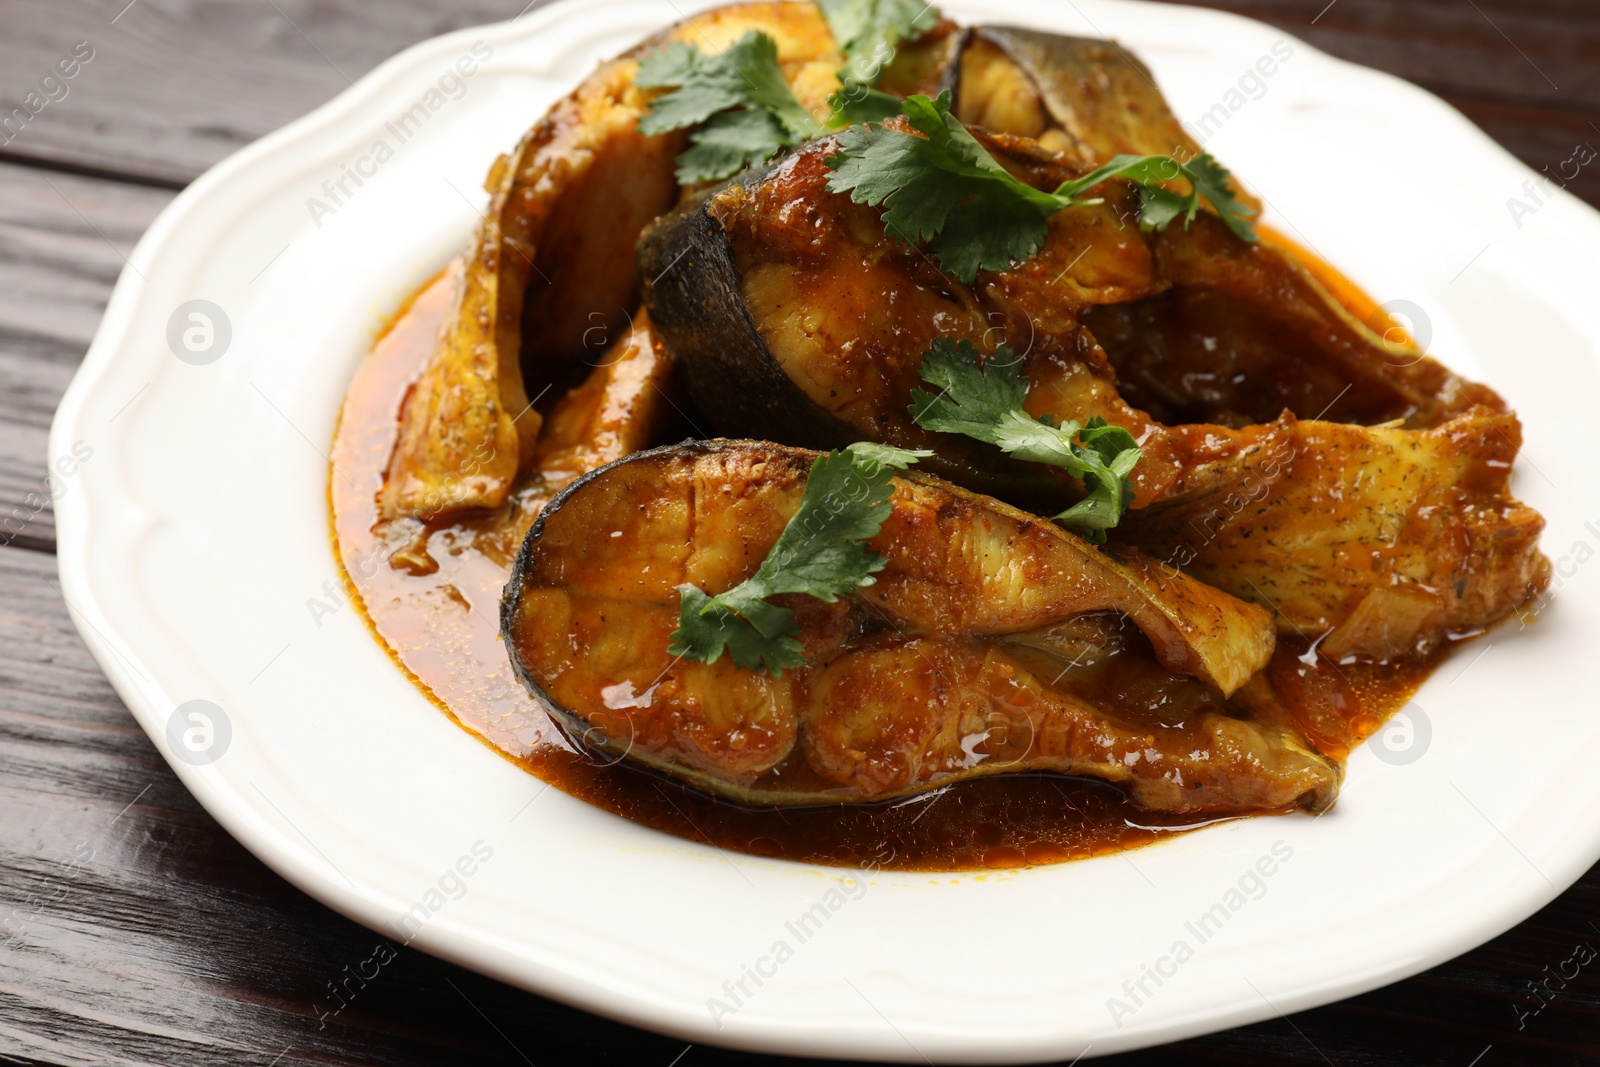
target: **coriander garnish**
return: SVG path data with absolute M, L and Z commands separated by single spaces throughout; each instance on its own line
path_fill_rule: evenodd
M 890 513 L 893 471 L 906 467 L 927 454 L 863 441 L 819 457 L 812 465 L 798 508 L 755 573 L 736 587 L 712 597 L 690 583 L 680 587 L 680 627 L 671 635 L 670 654 L 713 664 L 726 648 L 736 666 L 745 669 L 763 668 L 774 676 L 805 662 L 792 610 L 768 603 L 768 597 L 788 593 L 803 593 L 829 603 L 859 587 L 872 584 L 887 560 L 867 548 L 864 542 L 876 535 Z
M 641 59 L 634 83 L 643 88 L 670 87 L 674 90 L 656 97 L 638 123 L 641 132 L 653 135 L 691 126 L 690 146 L 678 156 L 677 179 L 683 185 L 727 177 L 752 163 L 764 160 L 784 146 L 802 143 L 822 133 L 821 126 L 794 96 L 778 63 L 776 42 L 767 33 L 749 31 L 722 53 L 709 57 L 690 44 L 677 41 Z
M 935 394 L 913 389 L 909 410 L 918 425 L 934 432 L 957 433 L 994 445 L 1017 458 L 1052 465 L 1080 476 L 1087 491 L 1086 497 L 1053 518 L 1095 543 L 1104 543 L 1106 530 L 1118 524 L 1133 498 L 1128 476 L 1142 455 L 1129 431 L 1093 417 L 1083 426 L 1069 420 L 1054 426 L 1047 415 L 1035 420 L 1023 407 L 1028 384 L 1021 374 L 1021 360 L 1008 345 L 999 345 L 993 358 L 981 365 L 972 342 L 940 337 L 925 354 L 919 376 L 940 391 Z
M 1161 230 L 1182 214 L 1186 226 L 1198 211 L 1201 196 L 1210 202 L 1226 225 L 1244 241 L 1256 240 L 1249 218 L 1253 210 L 1236 199 L 1228 187 L 1228 172 L 1207 154 L 1183 164 L 1169 156 L 1118 156 L 1085 176 L 1061 183 L 1054 191 L 1038 190 L 1010 174 L 951 112 L 949 91 L 932 100 L 920 94 L 905 99 L 902 111 L 918 134 L 872 124 L 849 128 L 838 135 L 839 152 L 828 158 L 830 191 L 850 194 L 854 202 L 884 207 L 885 232 L 908 243 L 930 240 L 942 269 L 971 284 L 979 269 L 1004 270 L 1027 259 L 1045 243 L 1048 216 L 1073 205 L 1100 203 L 1099 199 L 1076 199 L 1078 194 L 1109 178 L 1122 177 L 1140 186 L 1140 227 Z M 1192 184 L 1188 195 L 1175 193 L 1156 184 L 1182 176 Z

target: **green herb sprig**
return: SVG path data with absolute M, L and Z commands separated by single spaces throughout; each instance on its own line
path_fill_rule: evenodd
M 894 57 L 901 42 L 919 37 L 937 25 L 942 17 L 938 9 L 920 0 L 817 0 L 846 61 L 845 67 L 839 71 L 840 80 L 847 86 L 876 86 L 885 68 Z
M 821 123 L 797 101 L 778 64 L 776 40 L 762 31 L 750 30 L 721 54 L 707 55 L 688 42 L 673 42 L 641 59 L 634 83 L 643 88 L 669 88 L 673 90 L 654 99 L 639 124 L 640 131 L 652 135 L 691 127 L 690 146 L 678 156 L 677 177 L 681 185 L 725 178 L 753 163 L 763 161 L 784 147 L 804 143 L 825 131 L 899 115 L 901 100 L 875 88 L 901 42 L 929 31 L 942 17 L 936 8 L 916 0 L 822 0 L 820 5 L 847 63 L 838 73 L 843 86 L 830 99 L 831 115 Z
M 918 94 L 903 101 L 903 113 L 919 135 L 873 123 L 849 128 L 838 135 L 839 151 L 825 161 L 834 171 L 827 182 L 830 191 L 849 194 L 856 203 L 882 207 L 886 233 L 910 244 L 929 240 L 942 268 L 970 285 L 979 269 L 1004 270 L 1027 259 L 1045 243 L 1048 217 L 1070 206 L 1101 203 L 1100 199 L 1079 199 L 1077 195 L 1110 178 L 1123 178 L 1139 186 L 1141 229 L 1163 229 L 1181 215 L 1186 226 L 1198 213 L 1202 196 L 1241 240 L 1256 241 L 1250 220 L 1254 210 L 1236 198 L 1228 185 L 1229 173 L 1206 153 L 1185 164 L 1169 156 L 1120 155 L 1086 175 L 1061 183 L 1054 191 L 1038 190 L 1010 174 L 952 113 L 949 91 L 934 99 Z M 1158 184 L 1181 177 L 1190 181 L 1190 193 L 1178 194 Z
M 761 668 L 775 676 L 803 664 L 803 652 L 792 610 L 769 603 L 769 598 L 784 593 L 803 593 L 829 603 L 859 587 L 873 584 L 886 561 L 863 543 L 877 534 L 889 513 L 893 473 L 932 453 L 863 442 L 820 456 L 812 465 L 798 508 L 753 576 L 726 592 L 712 596 L 692 584 L 680 586 L 680 626 L 671 636 L 669 654 L 712 664 L 727 650 L 736 666 L 745 669 Z
M 993 358 L 982 364 L 972 341 L 941 337 L 926 351 L 919 375 L 939 392 L 913 390 L 909 410 L 918 425 L 929 431 L 961 434 L 996 446 L 1018 458 L 1062 468 L 1081 478 L 1088 495 L 1053 518 L 1095 543 L 1105 543 L 1105 531 L 1117 525 L 1131 502 L 1133 494 L 1128 478 L 1142 454 L 1129 431 L 1092 417 L 1084 426 L 1069 420 L 1054 426 L 1047 415 L 1036 420 L 1023 409 L 1028 384 L 1021 373 L 1022 359 L 1007 345 L 999 345 Z
M 797 101 L 778 63 L 776 42 L 768 34 L 751 30 L 720 54 L 708 56 L 689 43 L 675 42 L 641 59 L 634 83 L 643 88 L 669 87 L 673 90 L 656 97 L 638 123 L 641 132 L 653 135 L 691 127 L 690 146 L 678 156 L 676 176 L 682 185 L 728 177 L 752 163 L 764 160 L 786 145 L 800 144 L 822 133 L 822 125 Z

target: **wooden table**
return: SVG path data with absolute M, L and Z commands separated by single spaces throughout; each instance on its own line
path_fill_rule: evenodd
M 600 1062 L 667 1066 L 756 1061 L 615 1025 L 407 950 L 336 1017 L 318 1022 L 329 984 L 370 955 L 378 937 L 298 893 L 227 836 L 175 779 L 80 644 L 56 587 L 51 497 L 44 480 L 47 427 L 135 240 L 181 187 L 228 153 L 314 107 L 401 47 L 452 28 L 515 16 L 526 0 L 412 0 L 381 6 L 342 0 L 0 0 L 0 96 L 8 110 L 82 40 L 93 54 L 37 116 L 0 142 L 0 801 L 0 1062 L 156 1064 L 543 1064 Z M 1122 1058 L 1117 1062 L 1215 1064 L 1600 1064 L 1600 965 L 1534 991 L 1582 943 L 1600 944 L 1600 866 L 1535 917 L 1491 943 L 1407 982 L 1317 1010 Z M 1277 24 L 1324 50 L 1409 77 L 1445 97 L 1536 170 L 1567 160 L 1578 142 L 1600 145 L 1600 3 L 1575 0 L 1233 0 L 1213 4 Z M 1600 204 L 1600 166 L 1586 167 L 1569 188 Z M 1536 763 L 1520 762 L 1507 773 L 1539 773 Z

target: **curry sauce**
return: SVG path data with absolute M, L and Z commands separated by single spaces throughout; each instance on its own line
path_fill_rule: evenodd
M 330 499 L 335 550 L 356 600 L 379 640 L 436 704 L 493 749 L 541 779 L 588 803 L 665 832 L 731 850 L 803 862 L 918 870 L 969 870 L 1051 863 L 1140 846 L 1171 833 L 1218 821 L 1208 816 L 1159 816 L 1135 807 L 1113 786 L 1085 779 L 1043 774 L 998 775 L 891 802 L 759 809 L 716 800 L 675 780 L 595 754 L 570 740 L 514 677 L 499 629 L 499 605 L 514 549 L 534 512 L 549 496 L 533 471 L 503 509 L 430 525 L 411 519 L 381 522 L 379 501 L 404 399 L 428 359 L 452 295 L 452 279 L 443 275 L 419 292 L 361 362 L 347 395 L 331 456 Z M 1307 738 L 1325 755 L 1340 760 L 1406 701 L 1439 659 L 1391 664 L 1330 661 L 1302 637 L 1281 638 L 1265 674 Z

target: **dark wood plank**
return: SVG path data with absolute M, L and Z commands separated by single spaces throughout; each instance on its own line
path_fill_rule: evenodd
M 1600 159 L 1590 153 L 1600 154 L 1600 109 L 1562 109 L 1507 102 L 1465 98 L 1447 95 L 1446 99 L 1460 110 L 1520 159 L 1590 204 L 1600 207 Z M 1585 158 L 1594 160 L 1580 167 L 1577 162 Z M 1577 176 L 1565 182 L 1560 179 L 1575 172 Z M 1576 151 L 1580 145 L 1587 151 L 1580 155 Z M 1526 194 L 1517 193 L 1527 203 Z
M 231 152 L 316 107 L 405 46 L 457 28 L 514 18 L 529 0 L 458 0 L 452 3 L 375 4 L 305 0 L 107 0 L 68 5 L 51 0 L 7 0 L 5 33 L 0 37 L 0 99 L 17 103 L 83 41 L 93 55 L 64 86 L 67 95 L 47 104 L 9 139 L 0 132 L 0 157 L 82 166 L 177 188 Z
M 0 548 L 0 876 L 0 1055 L 56 1064 L 123 1062 L 175 1065 L 380 1064 L 396 1067 L 430 1064 L 672 1064 L 685 1043 L 597 1019 L 397 946 L 318 905 L 263 867 L 200 809 L 133 722 L 80 642 L 57 590 L 52 556 Z M 1519 1031 L 1516 1012 L 1538 1006 L 1527 986 L 1559 967 L 1579 942 L 1600 943 L 1599 866 L 1576 888 L 1513 932 L 1421 978 L 1316 1011 L 1107 1061 L 1130 1064 L 1431 1064 L 1463 1066 L 1492 1044 L 1482 1067 L 1600 1060 L 1587 1039 L 1600 1031 L 1600 960 L 1584 969 Z M 697 1046 L 679 1061 L 683 1067 L 753 1064 L 763 1059 Z M 372 970 L 379 973 L 363 986 L 349 973 Z
M 175 188 L 232 150 L 316 105 L 401 46 L 456 26 L 516 15 L 520 1 L 378 6 L 304 0 L 103 0 L 68 7 L 39 0 L 6 0 L 0 40 L 0 100 L 14 103 L 81 39 L 97 50 L 58 99 L 0 148 L 0 1062 L 202 1064 L 648 1063 L 748 1064 L 759 1058 L 680 1044 L 538 999 L 411 951 L 402 951 L 335 1016 L 327 987 L 373 956 L 378 936 L 327 911 L 267 871 L 200 810 L 129 717 L 74 634 L 53 580 L 53 547 L 49 506 L 39 507 L 49 415 L 92 334 L 123 257 Z M 1111 1061 L 1132 1064 L 1600 1064 L 1600 964 L 1538 989 L 1581 942 L 1600 945 L 1600 866 L 1546 910 L 1501 938 L 1418 978 L 1340 1004 Z M 1214 4 L 1275 23 L 1333 53 L 1395 72 L 1442 94 L 1537 170 L 1567 158 L 1578 140 L 1600 145 L 1600 13 L 1589 0 L 1231 0 Z M 1588 167 L 1570 188 L 1600 204 L 1600 167 Z
M 328 986 L 350 980 L 345 968 L 366 970 L 383 938 L 324 909 L 265 869 L 200 809 L 132 720 L 79 641 L 57 590 L 53 556 L 11 548 L 0 553 L 0 856 L 0 1053 L 55 1063 L 99 1063 L 110 1057 L 155 1064 L 236 1064 L 299 1063 L 523 1063 L 518 1055 L 477 1012 L 482 1011 L 540 1062 L 587 1045 L 610 1057 L 649 1049 L 652 1061 L 667 1064 L 683 1044 L 596 1020 L 402 948 L 367 986 L 350 985 L 345 1010 L 320 1018 L 338 1005 Z
M 1278 25 L 1331 54 L 1396 74 L 1443 94 L 1544 105 L 1564 109 L 1600 109 L 1600 71 L 1592 59 L 1600 34 L 1593 5 L 1586 0 L 1405 0 L 1203 0 L 1197 5 L 1228 10 Z
M 55 543 L 51 501 L 56 494 L 73 491 L 69 480 L 47 479 L 46 439 L 54 410 L 94 334 L 114 283 L 138 237 L 174 194 L 169 191 L 0 163 L 0 383 L 0 543 L 49 548 Z
M 1404 0 L 1189 0 L 1199 6 L 1219 8 L 1277 25 L 1330 54 L 1395 74 L 1439 94 L 1535 170 L 1557 176 L 1580 142 L 1600 151 L 1600 18 L 1592 0 Z M 1600 207 L 1600 163 L 1590 162 L 1567 185 L 1568 191 Z
M 67 7 L 44 0 L 9 0 L 7 33 L 0 37 L 0 98 L 10 110 L 84 40 L 94 55 L 65 86 L 67 96 L 49 103 L 11 136 L 0 131 L 0 157 L 82 167 L 175 186 L 190 180 L 223 156 L 313 108 L 402 47 L 448 29 L 514 17 L 526 0 L 474 0 L 449 6 L 420 3 L 383 5 L 305 0 L 214 0 L 201 4 L 178 0 L 103 0 Z M 1204 3 L 1276 24 L 1333 54 L 1395 73 L 1440 93 L 1471 115 L 1498 124 L 1492 133 L 1520 134 L 1526 125 L 1493 112 L 1495 104 L 1517 104 L 1543 123 L 1580 132 L 1600 123 L 1600 27 L 1589 0 L 1474 0 L 1244 0 Z M 1511 136 L 1508 146 L 1535 169 L 1567 159 L 1571 146 Z M 1574 190 L 1600 204 L 1600 174 L 1584 173 Z
M 175 0 L 124 0 L 62 8 L 36 0 L 10 0 L 8 31 L 0 36 L 0 100 L 17 102 L 84 39 L 95 53 L 66 84 L 67 94 L 12 133 L 0 132 L 0 158 L 119 175 L 135 182 L 180 185 L 226 154 L 331 97 L 345 84 L 408 43 L 458 26 L 517 15 L 519 0 L 479 0 L 444 13 L 420 3 L 385 7 L 283 1 L 264 10 L 258 0 L 215 0 L 197 10 Z M 1379 0 L 1234 0 L 1214 5 L 1278 24 L 1336 55 L 1379 66 L 1440 92 L 1535 169 L 1557 174 L 1578 143 L 1600 146 L 1600 19 L 1578 17 L 1594 8 L 1578 0 L 1543 0 L 1538 4 L 1421 0 L 1400 6 Z M 91 334 L 123 256 L 169 196 L 162 191 L 93 183 L 79 176 L 0 163 L 0 371 L 11 385 L 0 398 L 0 543 L 53 545 L 43 440 L 51 412 Z M 1572 192 L 1600 205 L 1600 163 L 1590 163 L 1569 185 Z

